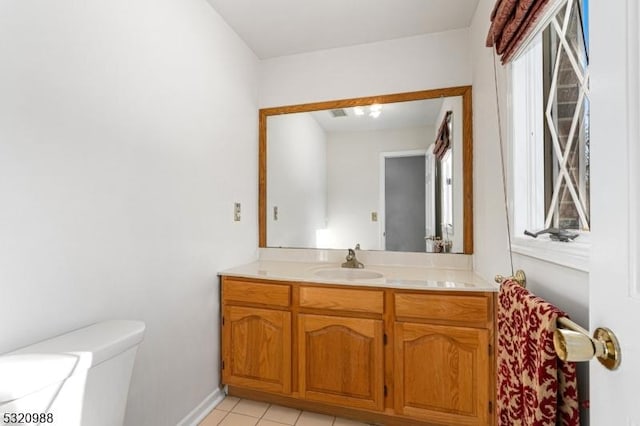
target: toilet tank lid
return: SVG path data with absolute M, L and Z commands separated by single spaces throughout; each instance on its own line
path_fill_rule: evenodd
M 139 344 L 143 336 L 145 325 L 140 321 L 126 321 L 112 320 L 102 322 L 46 340 L 0 356 L 0 406 L 6 403 L 22 397 L 52 384 L 60 382 L 82 370 L 86 370 Z
M 0 356 L 0 405 L 41 389 L 51 384 L 60 382 L 82 370 L 87 370 L 141 343 L 146 325 L 141 321 L 110 320 L 91 325 L 20 349 Z
M 142 321 L 122 320 L 107 320 L 28 346 L 5 355 L 40 354 L 68 354 L 78 356 L 79 362 L 76 367 L 88 369 L 113 357 L 140 343 L 143 338 L 145 325 Z

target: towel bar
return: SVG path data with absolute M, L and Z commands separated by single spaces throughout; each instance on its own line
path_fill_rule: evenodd
M 496 283 L 501 283 L 506 279 L 514 280 L 515 281 L 521 286 L 525 288 L 526 288 L 526 276 L 523 270 L 517 270 L 514 276 L 506 277 L 505 277 L 501 275 L 496 275 L 494 279 Z
M 597 328 L 594 333 L 593 337 L 590 337 L 588 331 L 569 319 L 564 317 L 557 320 L 557 328 L 554 333 L 554 347 L 559 358 L 564 361 L 570 361 L 577 362 L 588 361 L 595 356 L 603 366 L 610 370 L 614 370 L 619 367 L 621 360 L 621 352 L 618 340 L 614 333 L 609 328 Z

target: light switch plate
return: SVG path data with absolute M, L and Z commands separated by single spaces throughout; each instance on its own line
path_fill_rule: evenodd
M 378 213 L 376 212 L 371 212 L 371 221 L 373 222 L 377 222 L 378 220 Z
M 235 202 L 234 205 L 234 221 L 240 221 L 241 219 L 241 205 L 239 202 Z

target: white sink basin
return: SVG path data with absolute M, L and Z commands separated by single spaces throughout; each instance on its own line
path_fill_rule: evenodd
M 344 279 L 348 280 L 369 279 L 373 279 L 382 278 L 384 274 L 377 272 L 363 269 L 347 268 L 328 268 L 326 269 L 322 269 L 315 272 L 314 271 L 314 275 L 321 278 L 330 279 Z

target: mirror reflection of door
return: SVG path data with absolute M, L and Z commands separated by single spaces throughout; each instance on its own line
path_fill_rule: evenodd
M 425 237 L 424 239 L 425 224 L 426 194 L 424 181 L 425 173 L 425 155 L 400 156 L 385 156 L 385 251 L 425 252 Z
M 431 145 L 425 156 L 425 238 L 425 250 L 428 252 L 432 250 L 432 242 L 427 238 L 435 236 L 437 232 L 436 221 L 436 167 L 437 162 L 433 153 L 433 145 Z
M 440 216 L 435 224 L 439 224 L 437 235 L 444 241 L 450 241 L 454 235 L 453 202 L 453 186 L 452 153 L 449 149 L 442 159 L 438 163 L 438 171 L 439 179 L 436 181 L 440 189 L 439 208 Z

